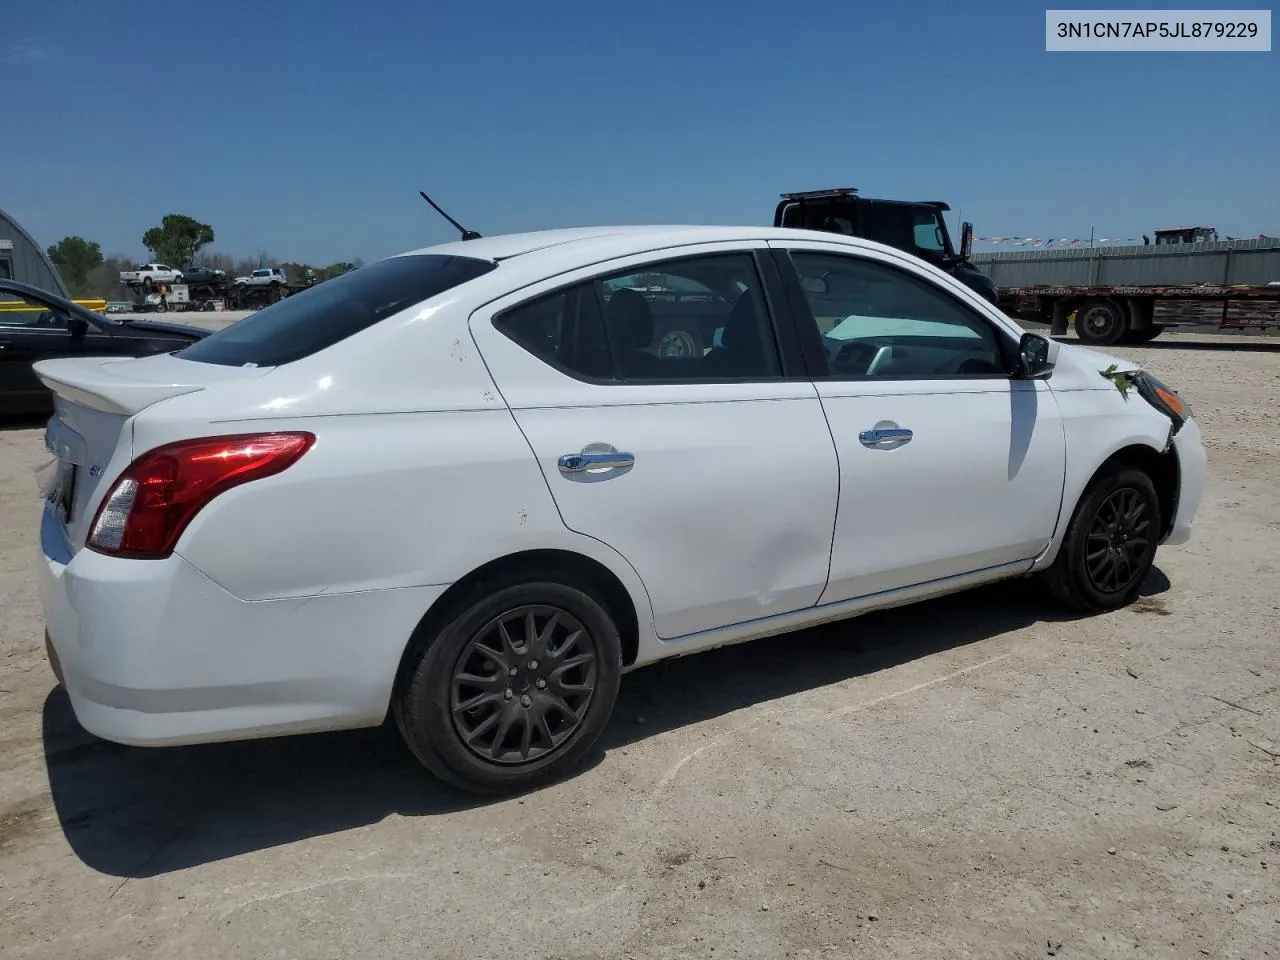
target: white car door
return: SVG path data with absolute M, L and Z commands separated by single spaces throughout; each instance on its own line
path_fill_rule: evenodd
M 957 293 L 910 257 L 832 244 L 774 241 L 780 272 L 787 282 L 799 316 L 800 336 L 821 374 L 816 381 L 840 460 L 841 486 L 829 584 L 820 602 L 829 603 L 986 571 L 994 576 L 1026 566 L 1047 547 L 1055 530 L 1066 468 L 1064 428 L 1055 396 L 1044 380 L 1015 379 L 1009 373 L 1019 334 L 990 314 L 993 308 Z
M 528 440 L 567 528 L 607 543 L 635 569 L 649 594 L 658 637 L 669 639 L 814 606 L 826 586 L 839 483 L 835 451 L 815 387 L 800 369 L 797 348 L 785 356 L 777 344 L 761 269 L 779 297 L 766 244 L 703 244 L 616 260 L 545 281 L 476 310 L 471 319 L 472 334 L 506 403 Z

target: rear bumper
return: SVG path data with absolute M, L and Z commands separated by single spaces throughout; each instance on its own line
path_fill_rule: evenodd
M 60 521 L 49 507 L 42 520 L 38 581 L 53 669 L 66 688 L 78 720 L 90 732 L 107 740 L 136 745 L 182 744 L 378 725 L 384 719 L 400 658 L 414 627 L 445 587 L 421 587 L 262 601 L 241 601 L 178 556 L 156 561 L 120 560 L 83 549 L 70 559 Z
M 1207 455 L 1202 442 L 1200 429 L 1195 420 L 1188 420 L 1174 437 L 1173 442 L 1179 465 L 1179 493 L 1172 530 L 1164 542 L 1169 545 L 1186 544 L 1191 538 L 1193 521 L 1201 502 L 1207 476 Z

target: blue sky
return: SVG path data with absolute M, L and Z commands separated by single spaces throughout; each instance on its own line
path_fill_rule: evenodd
M 346 0 L 148 4 L 95 0 L 7 3 L 0 58 L 7 89 L 0 154 L 0 204 L 45 245 L 72 233 L 100 242 L 105 252 L 142 256 L 141 234 L 168 212 L 184 212 L 214 225 L 217 251 L 313 262 L 375 257 L 455 237 L 416 195 L 424 188 L 455 216 L 483 234 L 605 222 L 768 223 L 780 191 L 851 184 L 870 197 L 945 199 L 984 235 L 1131 236 L 1182 223 L 1210 224 L 1229 235 L 1280 235 L 1280 53 L 1045 53 L 1043 3 L 999 2 L 650 1 L 644 4 Z

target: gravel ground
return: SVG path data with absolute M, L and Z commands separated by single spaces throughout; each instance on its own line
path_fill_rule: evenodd
M 0 956 L 18 958 L 397 957 L 750 958 L 1280 958 L 1280 591 L 1280 341 L 1180 335 L 1119 352 L 1139 358 L 1190 400 L 1208 435 L 1211 480 L 1191 544 L 1162 551 L 1143 599 L 1122 613 L 1064 620 L 1014 584 L 688 658 L 629 676 L 603 747 L 577 778 L 520 799 L 476 804 L 437 787 L 385 730 L 148 752 L 102 743 L 80 730 L 46 666 L 33 574 L 39 430 L 0 430 L 0 890 Z

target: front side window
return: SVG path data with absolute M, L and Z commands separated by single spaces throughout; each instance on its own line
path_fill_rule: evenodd
M 999 335 L 990 323 L 932 283 L 884 263 L 858 257 L 793 251 L 791 255 L 827 358 L 829 376 L 840 378 L 930 379 L 944 377 L 1008 377 Z
M 307 357 L 408 308 L 496 269 L 495 262 L 468 257 L 433 254 L 415 254 L 388 258 L 340 276 L 278 301 L 178 352 L 177 356 L 187 360 L 233 366 L 276 366 Z
M 66 331 L 69 327 L 67 315 L 61 311 L 49 308 L 42 304 L 26 301 L 16 295 L 0 292 L 0 304 L 4 304 L 4 309 L 0 311 L 0 328 L 35 330 L 45 329 Z
M 945 248 L 940 220 L 937 215 L 925 214 L 916 214 L 914 228 L 914 239 L 916 247 L 921 250 L 937 253 L 945 253 Z
M 589 379 L 640 382 L 765 379 L 779 376 L 780 364 L 761 285 L 752 255 L 735 253 L 666 261 L 622 274 L 613 274 L 542 296 L 496 316 L 496 327 L 537 357 L 571 375 Z

